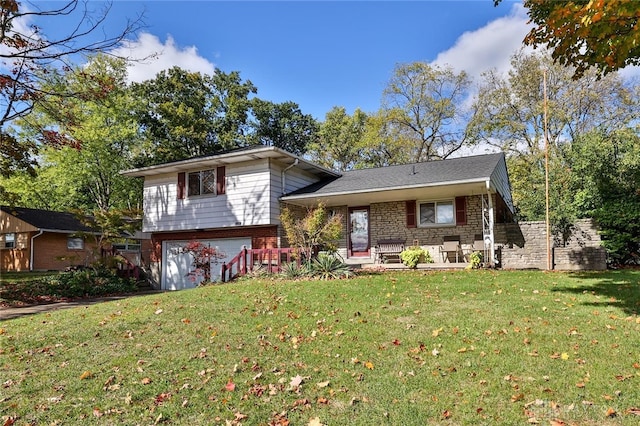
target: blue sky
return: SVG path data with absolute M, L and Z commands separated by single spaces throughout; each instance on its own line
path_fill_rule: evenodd
M 344 106 L 350 114 L 357 108 L 372 113 L 379 108 L 382 93 L 397 64 L 421 61 L 442 65 L 447 64 L 478 78 L 481 72 L 490 68 L 507 71 L 511 54 L 521 46 L 522 39 L 528 30 L 526 13 L 520 2 L 505 0 L 496 8 L 492 0 L 383 2 L 379 1 L 282 1 L 234 2 L 212 1 L 116 1 L 109 14 L 109 28 L 120 29 L 127 20 L 144 13 L 145 26 L 119 53 L 140 58 L 156 53 L 156 59 L 133 65 L 130 70 L 130 80 L 139 81 L 153 77 L 157 72 L 175 65 L 191 70 L 211 74 L 217 69 L 227 72 L 239 71 L 243 80 L 251 80 L 258 88 L 258 97 L 275 102 L 293 101 L 299 104 L 302 111 L 321 120 L 333 106 Z M 65 31 L 60 21 L 53 20 L 41 24 L 46 32 Z M 103 4 L 92 0 L 90 6 L 96 8 Z M 34 2 L 45 8 L 47 2 Z

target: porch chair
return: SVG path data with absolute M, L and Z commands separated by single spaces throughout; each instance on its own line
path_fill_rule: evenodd
M 447 262 L 449 258 L 449 253 L 455 253 L 456 264 L 459 262 L 459 256 L 461 252 L 461 249 L 459 240 L 451 241 L 447 240 L 446 239 L 440 247 L 440 254 L 443 255 L 443 262 Z

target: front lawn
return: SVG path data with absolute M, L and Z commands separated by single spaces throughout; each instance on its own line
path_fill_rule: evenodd
M 244 280 L 223 285 L 140 297 L 0 322 L 1 393 L 0 410 L 3 424 L 117 424 L 378 425 L 551 424 L 598 425 L 640 424 L 640 274 L 637 270 L 596 273 L 548 273 L 536 271 L 479 271 L 433 272 L 416 271 L 365 275 L 342 281 L 306 281 Z

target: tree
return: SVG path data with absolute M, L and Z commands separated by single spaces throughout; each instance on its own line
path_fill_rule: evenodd
M 600 77 L 629 65 L 640 65 L 640 32 L 638 28 L 640 20 L 640 2 L 633 0 L 583 0 L 565 1 L 525 0 L 524 5 L 528 10 L 528 14 L 535 26 L 524 39 L 525 44 L 536 47 L 544 45 L 553 50 L 553 59 L 562 65 L 574 67 L 574 77 L 579 78 L 590 68 L 595 68 L 598 77 Z M 498 5 L 502 0 L 495 0 L 493 4 Z
M 309 145 L 307 153 L 314 162 L 323 166 L 340 171 L 346 171 L 354 168 L 362 161 L 362 143 L 366 129 L 368 115 L 359 109 L 355 110 L 353 116 L 349 116 L 344 107 L 333 107 L 325 116 L 325 121 L 320 124 L 317 139 Z
M 252 102 L 252 114 L 256 121 L 252 125 L 252 131 L 251 142 L 255 144 L 278 147 L 294 154 L 301 155 L 305 153 L 309 144 L 315 139 L 318 129 L 318 125 L 313 116 L 303 114 L 297 104 L 293 102 L 286 102 L 278 104 L 256 98 Z
M 194 157 L 208 155 L 247 144 L 246 135 L 248 131 L 248 116 L 251 104 L 248 95 L 258 91 L 250 81 L 242 82 L 238 72 L 226 73 L 218 71 L 212 76 L 187 71 L 178 67 L 174 67 L 157 74 L 154 79 L 132 84 L 134 92 L 142 101 L 135 111 L 146 140 L 145 146 L 138 159 L 138 165 L 149 165 L 181 160 Z
M 640 263 L 640 136 L 636 130 L 626 129 L 609 133 L 595 130 L 577 139 L 572 145 L 569 155 L 572 173 L 571 182 L 572 206 L 578 217 L 594 217 L 599 226 L 605 247 L 612 262 L 622 264 L 629 262 Z
M 493 70 L 483 75 L 476 101 L 476 115 L 469 129 L 481 142 L 495 146 L 509 153 L 509 166 L 514 198 L 521 219 L 538 220 L 545 217 L 544 111 L 545 107 L 543 80 L 543 70 L 546 70 L 547 92 L 547 116 L 551 182 L 551 215 L 556 223 L 567 223 L 571 221 L 570 205 L 571 192 L 566 190 L 569 168 L 567 152 L 574 140 L 597 128 L 606 133 L 632 126 L 640 112 L 637 93 L 639 88 L 626 83 L 615 73 L 598 79 L 594 71 L 586 72 L 580 79 L 572 80 L 572 70 L 554 63 L 548 53 L 525 54 L 520 52 L 512 57 L 512 69 L 506 77 Z
M 451 67 L 432 66 L 424 62 L 416 62 L 409 64 L 402 64 L 395 67 L 394 74 L 383 93 L 383 103 L 382 116 L 385 122 L 385 130 L 390 136 L 406 145 L 413 162 L 427 161 L 435 159 L 445 159 L 460 149 L 463 145 L 473 143 L 472 137 L 466 131 L 466 125 L 473 114 L 463 106 L 470 95 L 471 81 L 465 72 L 455 73 Z
M 71 69 L 65 73 L 52 73 L 42 87 L 57 94 L 61 85 L 72 90 L 82 86 L 84 93 L 82 97 L 60 98 L 54 95 L 42 97 L 29 117 L 19 121 L 22 137 L 28 140 L 38 139 L 45 147 L 40 153 L 40 164 L 37 168 L 38 176 L 31 179 L 31 190 L 26 191 L 31 200 L 20 204 L 36 207 L 33 203 L 42 200 L 60 205 L 45 205 L 41 207 L 58 209 L 62 205 L 65 210 L 72 208 L 106 211 L 113 209 L 127 209 L 139 207 L 141 203 L 141 185 L 139 181 L 124 177 L 119 174 L 121 170 L 132 167 L 132 155 L 138 144 L 138 124 L 130 113 L 135 101 L 126 84 L 126 65 L 123 60 L 98 55 L 85 66 Z M 15 177 L 14 181 L 20 179 L 29 187 L 25 174 Z
M 319 249 L 336 250 L 336 242 L 340 237 L 342 233 L 342 216 L 338 214 L 330 215 L 323 204 L 321 203 L 315 207 L 307 209 L 305 216 L 301 218 L 296 216 L 295 212 L 290 208 L 286 206 L 282 210 L 280 217 L 282 225 L 286 234 L 289 245 L 300 249 L 305 260 L 309 261 L 315 256 Z
M 109 4 L 99 11 L 90 10 L 88 1 L 73 0 L 42 9 L 42 4 L 22 3 L 15 0 L 6 0 L 1 2 L 2 8 L 0 15 L 0 65 L 0 158 L 1 174 L 6 176 L 18 169 L 28 169 L 34 165 L 32 157 L 38 147 L 30 141 L 17 141 L 6 126 L 15 120 L 29 114 L 43 97 L 55 96 L 61 99 L 76 96 L 80 93 L 62 87 L 57 93 L 43 89 L 42 80 L 51 69 L 67 68 L 73 57 L 107 51 L 118 46 L 126 37 L 134 33 L 140 25 L 140 18 L 126 23 L 122 31 L 114 33 L 108 20 Z M 58 38 L 47 38 L 43 30 L 33 22 L 25 28 L 23 24 L 39 18 L 43 20 L 65 20 L 68 30 L 65 35 Z

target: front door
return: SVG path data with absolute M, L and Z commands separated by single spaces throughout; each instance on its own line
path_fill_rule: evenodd
M 353 257 L 366 257 L 370 256 L 369 220 L 369 207 L 357 207 L 355 208 L 349 208 L 349 227 L 348 256 Z

